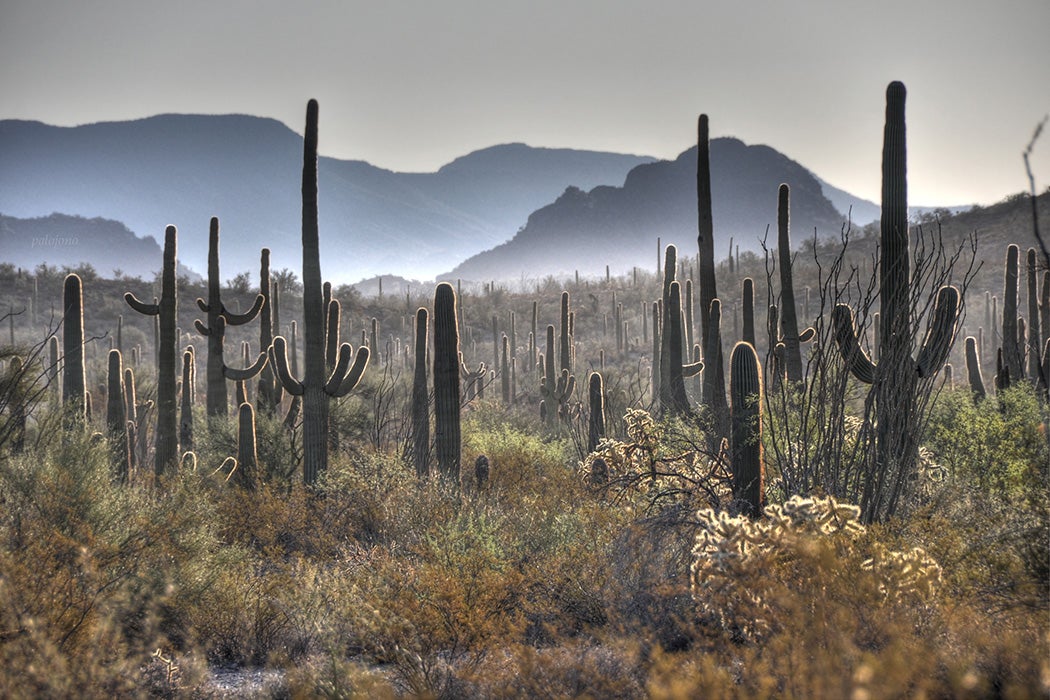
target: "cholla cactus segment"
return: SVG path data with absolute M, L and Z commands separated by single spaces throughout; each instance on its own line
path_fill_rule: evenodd
M 865 532 L 859 507 L 830 498 L 794 496 L 785 503 L 767 506 L 764 519 L 755 520 L 710 509 L 700 510 L 696 517 L 700 525 L 694 545 L 690 587 L 701 617 L 748 639 L 759 639 L 777 629 L 779 597 L 792 588 L 788 579 L 801 568 L 814 580 L 832 579 L 834 568 L 867 578 L 882 605 L 934 596 L 941 581 L 941 567 L 924 550 L 892 551 L 875 542 L 866 549 L 861 537 Z

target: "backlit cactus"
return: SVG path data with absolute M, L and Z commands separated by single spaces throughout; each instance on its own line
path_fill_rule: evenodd
M 436 287 L 434 305 L 434 337 L 433 370 L 435 425 L 435 452 L 440 476 L 458 488 L 460 477 L 461 447 L 460 384 L 459 335 L 457 317 L 456 293 L 449 283 L 441 283 Z
M 260 310 L 260 350 L 266 352 L 272 346 L 275 328 L 279 330 L 279 322 L 276 285 L 271 282 L 270 269 L 270 249 L 262 248 L 260 259 L 260 295 L 264 300 Z M 257 404 L 266 414 L 273 415 L 281 404 L 283 397 L 283 389 L 275 374 L 273 367 L 267 362 L 260 372 L 258 383 Z
M 595 451 L 599 442 L 605 435 L 605 421 L 604 390 L 602 374 L 594 371 L 590 376 L 588 384 L 589 411 L 588 430 L 588 453 Z
M 778 193 L 778 250 L 781 286 L 780 309 L 780 341 L 784 344 L 785 369 L 788 381 L 794 385 L 803 381 L 803 370 L 800 343 L 812 340 L 815 334 L 814 328 L 808 328 L 799 334 L 792 274 L 792 261 L 790 237 L 790 187 L 786 184 L 781 184 Z
M 159 479 L 167 468 L 175 464 L 179 458 L 176 382 L 177 302 L 176 276 L 177 272 L 177 232 L 175 226 L 167 226 L 165 233 L 162 274 L 162 291 L 159 300 L 152 304 L 142 302 L 129 292 L 125 294 L 125 301 L 135 310 L 143 314 L 155 317 L 158 338 L 157 411 L 157 425 L 155 441 L 155 458 L 154 467 L 155 477 Z
M 568 369 L 562 369 L 559 374 L 555 368 L 554 353 L 554 335 L 555 331 L 553 325 L 547 325 L 547 351 L 544 357 L 544 373 L 540 380 L 540 393 L 541 397 L 540 408 L 541 415 L 549 427 L 556 424 L 558 418 L 564 416 L 567 404 L 575 389 L 575 376 L 571 374 Z
M 108 378 L 106 424 L 109 437 L 115 477 L 119 483 L 126 483 L 129 479 L 131 464 L 127 416 L 123 383 L 124 376 L 122 356 L 120 350 L 114 349 L 109 352 L 108 361 Z
M 422 478 L 429 476 L 430 431 L 429 418 L 430 401 L 427 380 L 428 312 L 426 308 L 421 307 L 416 311 L 414 370 L 411 400 L 412 432 L 412 457 L 417 475 Z
M 63 400 L 65 415 L 71 425 L 84 425 L 86 416 L 86 394 L 84 350 L 83 292 L 81 278 L 75 274 L 69 274 L 65 279 L 63 305 Z
M 741 512 L 751 517 L 761 516 L 764 506 L 764 471 L 762 437 L 762 390 L 761 369 L 756 351 L 750 343 L 740 342 L 734 346 L 730 363 L 731 428 L 730 447 L 734 504 L 738 506 Z
M 1017 343 L 1018 333 L 1018 290 L 1019 268 L 1019 249 L 1017 245 L 1010 244 L 1007 249 L 1006 264 L 1004 278 L 1004 287 L 1001 331 L 1002 335 L 1002 349 L 1005 368 L 1009 372 L 1012 382 L 1021 379 L 1024 375 L 1023 347 Z
M 251 403 L 244 402 L 239 407 L 238 420 L 237 465 L 232 477 L 237 484 L 247 490 L 255 490 L 257 483 L 258 460 L 257 453 L 255 414 Z
M 247 313 L 240 314 L 230 311 L 222 301 L 221 294 L 219 264 L 219 220 L 215 217 L 211 217 L 209 229 L 208 277 L 208 301 L 198 298 L 196 302 L 201 311 L 207 314 L 207 325 L 196 319 L 195 326 L 198 332 L 207 338 L 208 346 L 206 373 L 206 410 L 209 417 L 227 416 L 229 412 L 229 402 L 226 381 L 245 381 L 259 374 L 268 359 L 265 352 L 260 353 L 256 361 L 250 368 L 234 369 L 226 365 L 223 354 L 226 327 L 246 324 L 256 318 L 265 302 L 264 295 L 258 295 Z
M 274 341 L 272 352 L 276 372 L 285 390 L 293 396 L 302 397 L 303 448 L 304 482 L 312 485 L 328 466 L 330 399 L 345 396 L 356 387 L 366 368 L 369 356 L 368 348 L 359 348 L 355 356 L 347 343 L 340 345 L 336 366 L 329 375 L 325 370 L 325 314 L 320 265 L 317 199 L 317 162 L 318 104 L 314 99 L 308 103 L 303 162 L 302 191 L 303 296 L 305 345 L 304 354 L 305 372 L 301 381 L 294 377 L 289 366 L 285 341 L 279 335 Z
M 882 162 L 882 206 L 879 275 L 880 318 L 878 325 L 879 360 L 877 365 L 862 351 L 854 325 L 852 311 L 847 304 L 837 304 L 832 314 L 835 337 L 847 367 L 859 381 L 874 384 L 876 431 L 874 461 L 863 477 L 861 504 L 866 522 L 887 517 L 894 512 L 917 453 L 917 392 L 919 379 L 935 377 L 946 361 L 954 340 L 961 297 L 957 288 L 946 286 L 938 290 L 928 328 L 917 358 L 912 360 L 911 348 L 916 332 L 911 321 L 913 293 L 910 271 L 906 165 L 905 86 L 896 81 L 889 85 L 886 95 L 886 113 Z

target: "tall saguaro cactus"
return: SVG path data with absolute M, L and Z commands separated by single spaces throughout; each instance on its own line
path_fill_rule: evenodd
M 590 376 L 588 385 L 589 405 L 588 434 L 588 453 L 595 451 L 600 441 L 605 435 L 605 421 L 604 388 L 602 375 L 594 371 Z
M 270 267 L 270 249 L 262 248 L 260 259 L 260 294 L 264 299 L 260 312 L 260 349 L 264 352 L 272 346 L 275 328 L 279 328 L 279 318 L 277 308 L 278 293 L 275 284 L 271 282 Z M 257 402 L 262 410 L 272 416 L 280 405 L 283 397 L 283 390 L 271 365 L 267 363 L 263 368 L 259 376 Z
M 86 394 L 84 350 L 83 291 L 81 278 L 75 274 L 70 274 L 65 278 L 63 304 L 64 308 L 63 321 L 63 401 L 67 418 L 72 424 L 84 425 L 86 412 Z
M 780 315 L 781 342 L 784 343 L 785 367 L 788 381 L 794 385 L 803 381 L 803 368 L 800 343 L 812 340 L 815 334 L 813 328 L 808 328 L 800 335 L 798 327 L 793 283 L 790 235 L 790 187 L 786 184 L 781 184 L 778 191 L 778 254 L 780 266 L 781 292 Z
M 131 463 L 126 406 L 124 399 L 123 372 L 123 362 L 120 350 L 111 349 L 108 359 L 108 379 L 106 423 L 109 436 L 115 476 L 120 483 L 126 483 L 129 477 Z
M 412 419 L 412 441 L 413 461 L 417 475 L 421 478 L 427 477 L 429 473 L 430 434 L 429 415 L 430 406 L 426 367 L 428 338 L 428 310 L 421 306 L 416 312 L 414 372 L 411 403 Z
M 225 364 L 223 353 L 226 327 L 247 324 L 258 315 L 266 299 L 262 294 L 257 296 L 251 308 L 246 313 L 238 314 L 227 309 L 221 298 L 219 263 L 219 222 L 217 217 L 211 217 L 209 229 L 208 279 L 208 301 L 198 298 L 196 302 L 201 311 L 207 314 L 207 326 L 197 319 L 195 326 L 198 332 L 208 339 L 206 378 L 206 408 L 208 417 L 226 416 L 230 413 L 226 381 L 246 381 L 259 374 L 266 363 L 267 357 L 263 351 L 251 367 L 243 369 L 234 369 Z
M 305 346 L 304 359 L 305 371 L 301 381 L 294 377 L 289 366 L 284 337 L 277 336 L 273 343 L 273 358 L 278 376 L 284 388 L 290 395 L 302 397 L 303 447 L 304 482 L 312 485 L 328 465 L 330 399 L 345 396 L 356 387 L 366 368 L 369 356 L 368 348 L 360 347 L 355 356 L 348 342 L 340 346 L 336 366 L 326 378 L 325 367 L 325 314 L 320 267 L 317 192 L 318 103 L 311 99 L 308 104 L 304 148 L 302 184 L 303 301 Z
M 710 329 L 710 310 L 712 301 L 718 296 L 716 286 L 715 274 L 710 159 L 709 127 L 707 114 L 701 114 L 698 120 L 697 204 L 698 220 L 698 286 L 701 317 L 702 344 L 706 352 L 708 345 L 708 333 Z M 713 366 L 712 358 L 708 357 L 708 366 Z
M 173 226 L 167 226 L 165 233 L 162 274 L 162 289 L 160 299 L 151 305 L 138 300 L 131 292 L 125 294 L 125 301 L 132 308 L 142 314 L 156 317 L 158 330 L 157 421 L 154 470 L 156 478 L 160 478 L 165 470 L 178 460 L 178 424 L 176 386 L 177 292 L 176 280 L 177 268 L 177 229 Z
M 435 450 L 439 472 L 443 478 L 459 487 L 461 452 L 459 357 L 459 336 L 457 318 L 456 293 L 449 283 L 440 283 L 436 288 L 434 306 L 434 337 L 433 372 L 435 423 Z
M 961 297 L 957 288 L 946 286 L 938 290 L 926 334 L 916 360 L 911 357 L 912 343 L 918 332 L 911 324 L 912 291 L 910 273 L 907 196 L 905 120 L 905 86 L 899 82 L 892 82 L 887 89 L 882 171 L 881 257 L 879 264 L 880 301 L 879 342 L 879 361 L 877 365 L 861 350 L 851 310 L 847 304 L 837 304 L 832 315 L 836 339 L 847 366 L 858 380 L 873 384 L 876 429 L 874 460 L 860 477 L 862 518 L 868 522 L 889 517 L 895 512 L 917 454 L 919 436 L 916 426 L 920 425 L 917 395 L 919 379 L 935 377 L 945 362 L 954 341 Z

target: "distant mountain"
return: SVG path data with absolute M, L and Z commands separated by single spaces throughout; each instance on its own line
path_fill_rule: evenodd
M 861 198 L 828 183 L 814 174 L 822 189 L 824 195 L 844 218 L 848 216 L 852 224 L 862 226 L 880 219 L 881 215 L 881 208 L 880 204 Z
M 66 267 L 75 268 L 85 263 L 91 265 L 101 276 L 112 277 L 118 271 L 129 276 L 152 280 L 162 255 L 161 247 L 151 235 L 140 239 L 120 222 L 99 218 L 88 219 L 55 213 L 46 217 L 23 219 L 0 215 L 0 260 L 31 271 L 42 263 L 59 268 Z
M 273 267 L 298 270 L 301 264 L 300 190 L 302 138 L 276 120 L 247 116 L 163 115 L 135 121 L 104 123 L 65 128 L 24 121 L 0 121 L 0 212 L 15 217 L 40 217 L 56 211 L 123 221 L 134 234 L 159 237 L 168 223 L 179 227 L 179 260 L 196 269 L 206 269 L 208 220 L 212 215 L 221 218 L 221 274 L 225 280 L 247 270 L 257 277 L 260 247 L 270 247 Z M 434 173 L 396 173 L 359 161 L 319 158 L 322 272 L 335 283 L 388 273 L 427 278 L 475 253 L 509 239 L 531 213 L 571 185 L 590 188 L 603 184 L 620 184 L 631 167 L 653 160 L 647 157 L 565 149 L 532 148 L 518 143 L 480 150 L 455 160 Z M 325 133 L 322 114 L 320 145 L 324 151 Z
M 616 273 L 627 271 L 634 266 L 656 268 L 656 239 L 679 246 L 680 255 L 696 256 L 697 236 L 696 173 L 697 150 L 694 146 L 674 160 L 640 165 L 630 171 L 622 187 L 599 186 L 587 192 L 577 187 L 568 188 L 554 203 L 535 212 L 512 240 L 467 260 L 442 277 L 470 279 L 516 279 L 554 274 L 603 274 L 606 264 Z M 776 246 L 777 191 L 781 182 L 791 185 L 791 228 L 794 242 L 813 236 L 814 228 L 820 236 L 837 235 L 845 218 L 824 195 L 821 183 L 807 169 L 766 145 L 748 145 L 735 138 L 719 138 L 711 141 L 712 198 L 716 258 L 726 257 L 731 237 L 741 250 L 760 250 L 760 242 L 769 226 L 771 248 Z

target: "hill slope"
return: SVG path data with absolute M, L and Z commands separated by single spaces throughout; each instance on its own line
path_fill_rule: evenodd
M 84 263 L 92 266 L 103 277 L 115 276 L 117 271 L 130 276 L 151 280 L 160 264 L 162 253 L 161 247 L 152 236 L 138 238 L 120 222 L 98 218 L 88 219 L 60 214 L 52 214 L 46 217 L 23 219 L 0 215 L 0 262 L 8 263 L 32 271 L 42 262 L 57 268 L 68 267 L 75 268 Z
M 682 255 L 696 255 L 696 147 L 683 152 L 676 160 L 639 165 L 629 173 L 622 187 L 600 186 L 588 192 L 569 187 L 556 201 L 531 215 L 525 227 L 509 242 L 464 261 L 445 276 L 469 279 L 516 279 L 547 274 L 603 274 L 607 264 L 614 273 L 656 264 L 656 239 L 678 245 Z M 812 236 L 815 227 L 820 235 L 838 234 L 844 218 L 822 193 L 822 185 L 807 169 L 766 145 L 749 146 L 734 138 L 719 138 L 711 141 L 711 160 L 716 257 L 727 254 L 730 236 L 742 250 L 757 250 L 768 225 L 771 231 L 771 247 L 775 247 L 777 188 L 783 181 L 792 186 L 791 218 L 794 240 Z

